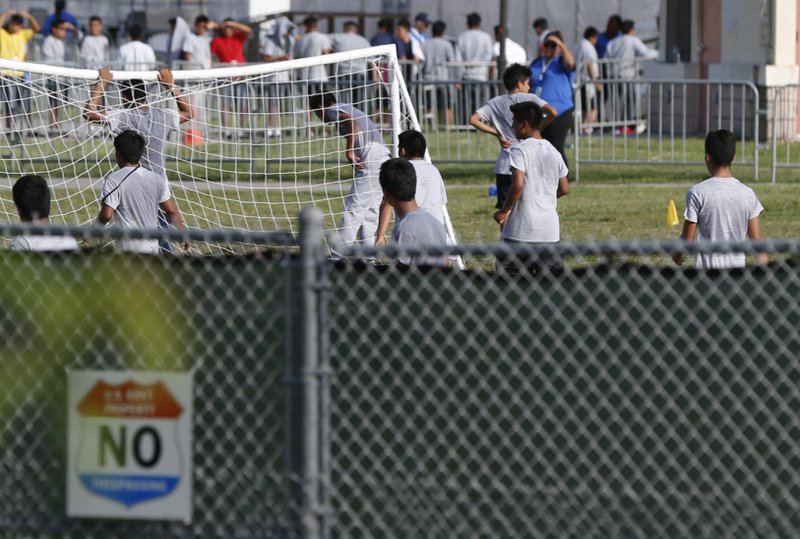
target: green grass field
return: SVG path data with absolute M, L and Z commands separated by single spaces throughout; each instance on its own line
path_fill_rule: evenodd
M 173 182 L 173 191 L 190 226 L 202 228 L 223 227 L 297 231 L 296 216 L 301 207 L 319 205 L 328 216 L 325 227 L 334 230 L 342 202 L 341 187 L 346 188 L 352 170 L 343 160 L 341 138 L 291 138 L 268 146 L 263 138 L 246 143 L 209 143 L 200 148 L 172 146 L 179 159 L 167 163 L 171 179 L 185 181 L 195 179 L 216 183 L 220 188 L 205 191 L 181 188 L 180 181 Z M 666 145 L 663 141 L 606 137 L 592 141 L 582 137 L 580 153 L 595 158 L 679 159 L 683 162 L 667 165 L 651 163 L 582 164 L 580 182 L 572 183 L 572 193 L 559 201 L 563 241 L 583 241 L 675 239 L 681 228 L 665 224 L 668 201 L 674 200 L 681 215 L 687 188 L 707 176 L 703 166 L 684 162 L 702 160 L 702 139 L 688 138 Z M 473 131 L 433 132 L 429 136 L 431 154 L 441 170 L 448 186 L 449 210 L 460 243 L 494 243 L 500 234 L 492 218 L 496 199 L 488 197 L 488 187 L 495 182 L 491 161 L 497 149 L 493 139 Z M 24 172 L 46 172 L 49 179 L 82 177 L 98 179 L 111 169 L 109 140 L 96 139 L 81 142 L 70 139 L 13 149 L 13 159 L 4 160 L 0 172 L 10 179 Z M 778 184 L 768 184 L 770 157 L 767 148 L 760 148 L 760 180 L 755 182 L 752 165 L 735 166 L 736 174 L 755 189 L 766 209 L 761 221 L 765 238 L 800 238 L 800 170 L 779 170 Z M 59 209 L 76 208 L 68 217 L 73 222 L 89 223 L 96 214 L 97 186 L 79 192 L 56 189 L 55 199 L 65 201 Z M 342 166 L 324 170 L 316 160 L 321 156 Z M 265 184 L 288 187 L 269 191 L 247 189 Z M 1 201 L 9 219 L 15 216 L 9 200 Z M 748 159 L 752 160 L 753 142 L 747 142 Z M 795 147 L 786 148 L 790 156 Z

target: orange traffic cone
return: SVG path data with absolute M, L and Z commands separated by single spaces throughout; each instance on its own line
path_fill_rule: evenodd
M 194 129 L 190 129 L 185 132 L 184 141 L 185 145 L 190 146 L 194 146 L 202 144 L 203 140 L 201 131 Z

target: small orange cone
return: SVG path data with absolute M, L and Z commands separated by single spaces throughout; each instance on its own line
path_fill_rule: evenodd
M 201 131 L 193 129 L 190 129 L 185 132 L 184 141 L 185 145 L 190 146 L 194 146 L 202 144 L 203 140 Z
M 680 224 L 680 223 L 675 203 L 673 199 L 670 199 L 667 210 L 667 214 L 666 219 L 667 226 L 675 226 Z

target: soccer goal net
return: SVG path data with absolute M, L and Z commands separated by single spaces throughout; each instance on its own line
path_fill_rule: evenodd
M 158 71 L 112 71 L 112 80 L 99 88 L 99 71 L 0 60 L 0 156 L 0 220 L 18 220 L 10 188 L 22 174 L 39 174 L 47 180 L 52 190 L 51 223 L 83 227 L 96 222 L 103 178 L 118 167 L 113 146 L 114 135 L 129 127 L 144 134 L 155 169 L 160 162 L 187 228 L 297 232 L 297 214 L 302 207 L 315 206 L 324 210 L 326 231 L 336 232 L 356 169 L 346 156 L 346 140 L 336 122 L 324 122 L 309 108 L 315 94 L 330 93 L 338 103 L 351 106 L 366 114 L 391 155 L 397 155 L 397 137 L 402 130 L 420 128 L 392 45 L 292 61 L 217 68 L 174 70 L 175 90 L 158 82 Z M 180 98 L 188 104 L 191 118 L 181 112 Z M 238 249 L 243 246 L 215 245 L 210 250 Z M 447 219 L 448 235 L 454 235 Z

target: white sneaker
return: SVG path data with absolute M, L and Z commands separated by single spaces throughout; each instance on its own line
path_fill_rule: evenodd
M 647 125 L 644 122 L 637 124 L 635 130 L 636 134 L 640 134 L 644 133 L 647 129 Z

